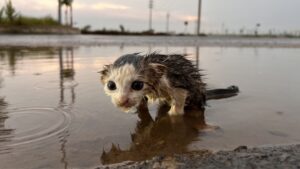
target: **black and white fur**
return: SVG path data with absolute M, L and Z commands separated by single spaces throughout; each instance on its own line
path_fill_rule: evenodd
M 184 114 L 184 107 L 196 107 L 202 109 L 204 108 L 207 95 L 207 93 L 217 94 L 213 91 L 207 91 L 205 88 L 206 85 L 202 81 L 200 72 L 198 68 L 182 55 L 165 55 L 154 53 L 147 55 L 141 55 L 136 53 L 122 56 L 116 60 L 113 64 L 105 66 L 101 72 L 101 81 L 104 86 L 105 93 L 111 97 L 113 103 L 124 111 L 127 112 L 140 105 L 142 100 L 159 100 L 162 104 L 162 102 L 166 103 L 170 106 L 169 115 L 180 115 Z M 221 89 L 223 93 L 229 92 L 229 94 L 237 95 L 238 90 L 235 86 L 231 89 Z

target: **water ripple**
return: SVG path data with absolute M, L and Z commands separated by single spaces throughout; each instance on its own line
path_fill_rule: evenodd
M 66 130 L 69 126 L 71 122 L 71 116 L 66 112 L 60 109 L 54 108 L 24 108 L 18 109 L 9 110 L 6 118 L 2 118 L 4 121 L 4 125 L 0 126 L 0 152 L 10 147 L 31 143 L 43 140 L 59 134 Z

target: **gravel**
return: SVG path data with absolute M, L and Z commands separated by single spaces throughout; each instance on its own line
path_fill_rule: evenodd
M 177 155 L 169 156 L 165 156 L 155 157 L 150 160 L 139 162 L 135 162 L 129 161 L 117 164 L 96 167 L 95 169 L 117 169 L 121 168 L 130 169 L 150 169 L 154 168 L 161 169 L 187 169 L 201 168 L 210 169 L 233 169 L 237 168 L 250 169 L 258 169 L 262 168 L 267 169 L 300 169 L 300 145 L 286 145 L 284 146 L 265 147 L 253 148 L 248 148 L 245 146 L 241 146 L 231 151 L 221 151 L 214 153 L 207 151 L 200 151 Z

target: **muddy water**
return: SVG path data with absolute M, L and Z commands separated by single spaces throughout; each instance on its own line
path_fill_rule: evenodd
M 89 47 L 85 46 L 64 48 L 56 47 L 49 48 L 41 47 L 36 48 L 20 47 L 0 47 L 0 54 L 1 71 L 0 82 L 0 168 L 84 168 L 91 167 L 104 163 L 112 163 L 130 160 L 141 160 L 157 155 L 206 149 L 213 150 L 231 149 L 239 145 L 259 146 L 268 145 L 299 143 L 300 139 L 300 104 L 300 79 L 298 75 L 300 65 L 299 48 L 274 48 L 194 47 L 162 46 L 106 45 Z M 215 88 L 226 87 L 233 84 L 240 86 L 241 93 L 237 97 L 209 102 L 205 112 L 205 120 L 207 124 L 220 127 L 216 130 L 205 126 L 204 119 L 200 112 L 193 112 L 199 116 L 179 118 L 171 118 L 161 115 L 165 112 L 163 108 L 158 108 L 155 104 L 150 106 L 149 110 L 145 109 L 138 115 L 123 113 L 114 107 L 109 99 L 103 92 L 98 72 L 104 64 L 111 63 L 119 56 L 126 53 L 141 52 L 158 51 L 162 53 L 169 53 L 190 54 L 189 58 L 204 70 L 205 80 L 209 88 Z

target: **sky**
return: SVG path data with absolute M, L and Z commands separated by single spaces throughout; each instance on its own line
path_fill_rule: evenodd
M 300 32 L 300 0 L 209 0 L 202 0 L 201 32 L 208 33 L 223 33 L 227 31 L 230 33 L 237 33 L 242 29 L 246 32 L 250 33 L 254 31 L 257 23 L 260 23 L 259 31 L 268 33 L 270 29 L 273 32 L 282 32 L 286 31 L 293 32 Z M 93 29 L 119 29 L 120 24 L 124 26 L 126 30 L 137 31 L 146 30 L 150 27 L 148 25 L 149 11 L 149 0 L 74 0 L 73 6 L 73 10 L 75 26 L 80 27 L 87 25 L 91 25 Z M 185 31 L 184 21 L 188 21 L 187 31 L 190 33 L 195 33 L 196 29 L 197 10 L 198 6 L 198 0 L 154 0 L 153 17 L 153 29 L 156 31 L 166 31 L 166 18 L 168 11 L 170 14 L 170 21 L 169 30 L 180 33 Z M 57 0 L 12 0 L 13 5 L 22 15 L 31 16 L 43 16 L 50 15 L 57 19 Z M 4 5 L 6 0 L 0 0 L 0 7 Z

